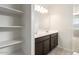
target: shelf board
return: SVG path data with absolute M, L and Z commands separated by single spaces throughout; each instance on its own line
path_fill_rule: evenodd
M 23 42 L 19 40 L 8 40 L 6 41 L 0 42 L 0 48 L 4 48 L 10 46 L 21 43 Z
M 0 26 L 0 28 L 21 28 L 23 26 Z
M 24 14 L 24 12 L 19 10 L 8 7 L 6 7 L 0 6 L 0 11 L 5 13 L 12 14 Z
M 79 12 L 77 12 L 72 14 L 75 16 L 79 15 Z

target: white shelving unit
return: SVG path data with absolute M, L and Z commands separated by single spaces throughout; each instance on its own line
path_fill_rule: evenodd
M 0 11 L 5 13 L 12 14 L 20 14 L 20 15 L 24 14 L 24 12 L 19 10 L 8 7 L 0 6 Z
M 14 55 L 18 54 L 19 56 L 19 53 L 28 55 L 31 54 L 31 38 L 32 40 L 31 33 L 32 35 L 31 30 L 31 17 L 32 19 L 31 14 L 32 14 L 31 11 L 31 4 L 0 4 L 0 55 L 4 54 L 5 56 L 7 54 Z
M 20 34 L 21 34 L 20 32 L 21 32 L 21 30 L 16 30 L 14 31 L 14 29 L 22 29 L 23 26 L 20 23 L 22 19 L 20 18 L 24 13 L 23 11 L 20 10 L 17 10 L 17 8 L 16 9 L 8 6 L 2 6 L 0 5 L 0 17 L 3 20 L 0 26 L 0 35 L 2 35 L 0 36 L 0 40 L 3 40 L 3 41 L 0 41 L 0 52 L 2 48 L 3 50 L 5 49 L 6 50 L 7 48 L 11 50 L 12 49 L 13 50 L 14 49 L 14 50 L 19 47 L 16 46 L 16 43 L 18 45 L 20 44 L 24 41 L 21 40 L 21 37 Z M 13 47 L 13 48 L 10 48 L 10 47 L 12 47 L 12 46 L 16 46 L 16 48 Z M 10 31 L 9 30 L 7 31 L 7 29 L 9 29 L 13 31 Z M 9 36 L 7 39 L 7 36 Z M 1 22 L 1 19 L 0 22 Z M 8 14 L 10 14 L 8 15 Z M 14 16 L 14 15 L 16 15 Z M 5 18 L 5 17 L 7 17 Z M 6 19 L 6 18 L 8 18 Z M 11 23 L 9 24 L 9 23 Z M 18 24 L 16 25 L 16 24 Z M 6 29 L 6 28 L 8 28 Z M 2 30 L 4 30 L 2 31 Z M 10 35 L 10 34 L 12 34 Z M 12 35 L 14 35 L 12 36 Z M 10 40 L 10 39 L 12 39 Z M 16 5 L 15 6 L 16 6 Z M 19 17 L 19 18 L 18 18 Z M 5 21 L 5 22 L 4 22 Z M 20 21 L 20 22 L 19 22 Z M 4 31 L 5 30 L 5 31 Z M 9 35 L 8 35 L 9 34 Z M 2 36 L 2 37 L 1 36 Z M 6 37 L 6 38 L 5 37 Z M 10 38 L 9 37 L 10 37 Z M 9 39 L 8 38 L 9 38 Z M 8 48 L 9 47 L 9 48 Z M 7 51 L 8 51 L 8 50 Z

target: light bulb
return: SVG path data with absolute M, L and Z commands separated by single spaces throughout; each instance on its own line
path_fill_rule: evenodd
M 43 14 L 48 13 L 48 10 L 42 6 L 38 5 L 35 5 L 34 7 L 35 11 L 39 12 Z

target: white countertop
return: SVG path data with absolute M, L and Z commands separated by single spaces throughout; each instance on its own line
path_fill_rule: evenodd
M 36 39 L 37 38 L 40 37 L 51 34 L 59 32 L 56 30 L 52 31 L 44 32 L 46 31 L 40 31 L 36 34 L 34 35 Z

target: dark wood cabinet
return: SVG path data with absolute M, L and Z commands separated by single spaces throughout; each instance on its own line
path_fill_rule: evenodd
M 44 55 L 51 51 L 53 49 L 58 45 L 58 33 L 53 33 L 55 34 L 48 35 L 41 37 L 35 39 L 35 55 Z

